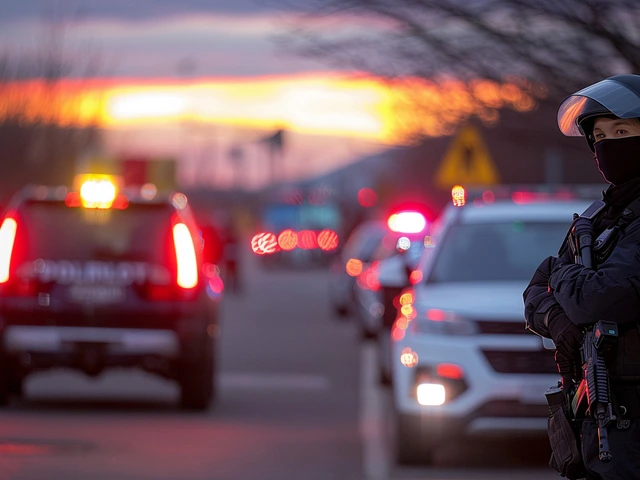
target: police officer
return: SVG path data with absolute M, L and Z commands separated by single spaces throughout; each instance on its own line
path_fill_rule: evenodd
M 616 75 L 589 86 L 568 97 L 560 106 L 557 119 L 560 130 L 567 136 L 584 136 L 593 154 L 598 168 L 609 185 L 603 193 L 604 206 L 592 221 L 593 238 L 598 238 L 605 230 L 612 228 L 606 247 L 600 250 L 594 245 L 593 269 L 575 263 L 569 249 L 562 247 L 558 255 L 544 260 L 537 269 L 524 293 L 526 327 L 535 333 L 553 340 L 556 346 L 555 361 L 565 382 L 575 380 L 580 368 L 579 352 L 585 329 L 602 320 L 617 322 L 619 330 L 618 340 L 607 360 L 614 410 L 620 421 L 610 423 L 607 430 L 612 458 L 609 462 L 600 461 L 598 454 L 598 437 L 596 424 L 588 418 L 581 422 L 581 449 L 587 479 L 640 479 L 640 199 L 640 163 L 640 75 Z

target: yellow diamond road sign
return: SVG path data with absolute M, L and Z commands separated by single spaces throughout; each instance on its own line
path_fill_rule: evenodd
M 496 184 L 500 182 L 498 171 L 480 134 L 476 128 L 471 125 L 466 125 L 453 140 L 445 154 L 442 161 L 435 174 L 435 182 L 437 186 L 447 189 L 456 184 L 471 185 L 485 185 Z

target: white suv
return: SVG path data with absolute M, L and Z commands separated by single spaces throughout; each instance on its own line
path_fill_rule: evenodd
M 434 226 L 429 247 L 424 249 L 418 269 L 423 278 L 401 296 L 398 315 L 391 332 L 394 406 L 396 415 L 396 452 L 399 463 L 428 463 L 436 446 L 453 439 L 473 435 L 541 435 L 545 433 L 548 411 L 543 392 L 559 380 L 551 351 L 543 349 L 542 339 L 524 329 L 522 294 L 537 266 L 546 256 L 556 254 L 575 212 L 580 213 L 589 205 L 589 201 L 552 199 L 547 196 L 543 201 L 521 193 L 507 200 L 499 200 L 485 193 L 485 201 L 470 202 L 462 207 L 447 206 Z

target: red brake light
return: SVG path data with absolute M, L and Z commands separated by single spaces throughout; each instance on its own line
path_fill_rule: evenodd
M 111 208 L 118 209 L 122 210 L 127 208 L 129 204 L 129 201 L 126 195 L 122 194 L 118 194 L 115 198 L 112 205 L 111 204 Z
M 406 334 L 406 330 L 399 328 L 394 322 L 394 326 L 393 326 L 391 335 L 393 339 L 397 341 L 401 341 L 404 338 Z
M 517 191 L 512 194 L 512 201 L 517 204 L 525 204 L 530 203 L 536 200 L 538 200 L 543 196 L 532 192 L 521 191 Z
M 356 258 L 352 258 L 347 261 L 345 267 L 346 271 L 349 276 L 353 277 L 357 277 L 362 273 L 363 269 L 363 265 L 362 261 Z
M 318 235 L 318 244 L 321 249 L 325 251 L 329 251 L 333 250 L 337 248 L 339 243 L 339 238 L 337 233 L 332 230 L 329 229 L 321 231 Z
M 552 192 L 524 191 L 514 191 L 511 196 L 513 202 L 519 204 L 524 204 L 538 201 L 561 200 L 570 200 L 576 197 L 575 195 L 568 191 Z
M 187 226 L 183 223 L 176 223 L 173 228 L 173 239 L 177 262 L 177 282 L 180 287 L 187 289 L 194 288 L 198 282 L 198 271 L 195 248 L 192 237 Z
M 388 225 L 391 231 L 405 234 L 418 233 L 424 230 L 426 226 L 426 219 L 422 213 L 415 211 L 405 211 L 397 213 L 391 215 L 388 220 Z
M 419 270 L 415 270 L 411 272 L 410 277 L 410 283 L 411 285 L 415 285 L 421 282 L 423 278 L 423 272 Z
M 80 207 L 81 205 L 81 200 L 79 192 L 72 191 L 67 194 L 65 198 L 65 205 L 69 207 Z
M 298 246 L 298 233 L 290 229 L 286 229 L 279 234 L 278 239 L 278 244 L 282 250 L 286 251 L 290 251 L 294 249 Z
M 298 233 L 298 244 L 299 248 L 308 250 L 318 248 L 318 243 L 317 232 L 310 230 L 303 230 Z
M 464 373 L 463 368 L 456 364 L 445 363 L 441 363 L 436 366 L 436 374 L 441 377 L 448 378 L 456 380 L 460 380 L 464 378 Z
M 0 283 L 6 283 L 9 278 L 10 266 L 11 260 L 17 228 L 17 223 L 15 219 L 8 217 L 4 219 L 4 220 L 0 229 Z
M 447 318 L 447 314 L 444 310 L 438 309 L 429 309 L 426 313 L 427 320 L 428 319 L 432 321 L 445 321 Z
M 370 267 L 362 271 L 362 273 L 358 276 L 356 281 L 361 288 L 376 291 L 380 290 L 380 283 L 378 277 L 377 265 L 374 264 Z

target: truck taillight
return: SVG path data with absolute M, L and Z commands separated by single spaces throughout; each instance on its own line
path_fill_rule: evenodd
M 198 271 L 195 248 L 192 237 L 187 226 L 183 223 L 178 223 L 173 226 L 173 240 L 177 262 L 177 282 L 180 287 L 187 289 L 194 288 L 198 282 Z
M 4 219 L 4 220 L 0 229 L 0 283 L 5 283 L 9 280 L 10 265 L 17 228 L 17 223 L 15 219 L 8 217 Z

